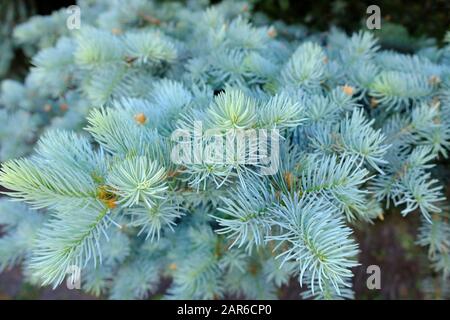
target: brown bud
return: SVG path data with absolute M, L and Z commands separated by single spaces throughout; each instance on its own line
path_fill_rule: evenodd
M 44 109 L 44 112 L 50 112 L 52 108 L 53 107 L 49 104 L 46 104 L 43 109 Z
M 124 59 L 127 64 L 131 64 L 139 58 L 135 57 L 132 57 L 126 56 Z
M 122 34 L 122 30 L 119 28 L 114 28 L 111 30 L 112 34 L 117 35 Z
M 376 108 L 377 107 L 379 102 L 374 98 L 371 98 L 370 102 L 370 106 L 373 108 Z
M 175 271 L 177 269 L 177 265 L 175 263 L 171 263 L 168 268 L 170 269 L 168 270 Z
M 277 32 L 275 28 L 272 26 L 268 29 L 267 33 L 269 37 L 274 38 L 277 36 Z
M 105 201 L 106 206 L 110 209 L 113 209 L 117 207 L 117 204 L 114 198 L 106 200 Z
M 65 112 L 66 111 L 68 110 L 68 105 L 66 103 L 62 103 L 60 106 L 60 110 Z
M 436 75 L 432 75 L 428 80 L 428 82 L 432 85 L 438 85 L 441 81 L 440 77 Z
M 285 172 L 284 174 L 284 178 L 287 185 L 288 189 L 291 189 L 292 187 L 293 174 L 290 172 Z
M 354 92 L 354 88 L 346 84 L 346 86 L 345 84 L 342 88 L 343 92 L 347 95 L 352 96 Z
M 139 113 L 135 115 L 134 118 L 137 123 L 143 125 L 146 121 L 147 119 L 144 113 Z

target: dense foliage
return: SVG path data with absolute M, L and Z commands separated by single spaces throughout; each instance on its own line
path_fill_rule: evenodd
M 2 162 L 0 182 L 9 198 L 0 199 L 0 224 L 6 225 L 0 243 L 0 270 L 22 262 L 26 279 L 34 284 L 60 286 L 72 266 L 80 266 L 83 289 L 93 294 L 118 298 L 141 299 L 156 291 L 161 278 L 171 278 L 166 298 L 208 299 L 235 296 L 259 299 L 277 297 L 277 289 L 294 277 L 302 284 L 304 298 L 352 298 L 352 268 L 358 265 L 359 248 L 351 229 L 358 224 L 374 223 L 392 206 L 400 208 L 402 215 L 422 215 L 422 226 L 418 233 L 418 245 L 428 247 L 431 263 L 448 287 L 450 231 L 448 212 L 441 184 L 431 170 L 437 159 L 447 158 L 450 147 L 450 33 L 442 49 L 430 42 L 411 55 L 382 49 L 375 35 L 365 30 L 348 35 L 335 27 L 324 33 L 311 33 L 304 27 L 271 20 L 260 13 L 253 14 L 249 3 L 228 1 L 209 7 L 202 1 L 158 3 L 144 0 L 121 2 L 80 0 L 81 30 L 71 30 L 66 27 L 67 13 L 64 9 L 49 16 L 36 16 L 13 30 L 16 41 L 34 53 L 33 66 L 24 82 L 3 80 L 0 95 L 2 126 L 0 153 Z M 221 155 L 216 146 L 226 137 L 223 147 L 234 152 L 223 161 L 214 161 Z M 240 144 L 240 134 L 259 134 L 259 141 Z M 33 153 L 29 156 L 31 144 L 40 136 Z M 189 154 L 178 158 L 175 149 Z M 200 124 L 202 137 L 194 135 Z

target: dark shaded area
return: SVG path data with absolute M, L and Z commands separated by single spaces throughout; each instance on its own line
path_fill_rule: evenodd
M 40 0 L 41 1 L 36 1 L 36 8 L 37 14 L 44 15 L 48 15 L 52 13 L 52 12 L 61 8 L 76 4 L 76 0 L 61 0 L 47 1 L 49 0 L 44 1 Z
M 22 276 L 21 270 L 18 266 L 13 269 L 0 273 L 0 300 L 8 300 L 12 299 L 17 300 L 34 300 L 38 299 L 43 300 L 76 300 L 97 299 L 96 297 L 86 294 L 78 289 L 70 290 L 62 286 L 61 286 L 54 290 L 49 287 L 41 288 L 33 286 L 24 282 Z
M 383 22 L 390 22 L 402 25 L 414 36 L 428 35 L 441 40 L 450 26 L 450 1 L 446 0 L 427 0 L 419 1 L 385 0 L 381 1 L 365 0 L 356 1 L 352 0 L 319 1 L 315 0 L 290 1 L 288 0 L 263 0 L 257 2 L 256 9 L 265 12 L 273 18 L 282 20 L 288 23 L 303 23 L 311 28 L 324 31 L 329 29 L 330 25 L 336 25 L 344 29 L 348 32 L 354 31 L 364 26 L 366 20 L 369 15 L 366 12 L 367 7 L 374 4 L 380 7 L 383 20 L 382 27 L 383 29 Z
M 421 291 L 421 282 L 429 272 L 429 263 L 426 258 L 425 249 L 415 245 L 419 223 L 419 212 L 412 213 L 407 217 L 402 217 L 399 211 L 391 211 L 385 215 L 383 221 L 379 220 L 373 225 L 367 225 L 355 232 L 361 251 L 359 258 L 361 265 L 354 270 L 354 288 L 357 299 L 423 299 L 424 297 Z M 380 267 L 381 281 L 381 289 L 368 290 L 366 282 L 371 273 L 367 273 L 367 266 L 376 265 Z
M 373 225 L 365 225 L 356 229 L 355 234 L 361 249 L 359 257 L 360 266 L 354 269 L 354 287 L 357 299 L 421 299 L 425 297 L 420 289 L 422 279 L 431 273 L 425 250 L 415 244 L 420 217 L 418 212 L 411 213 L 404 219 L 397 210 L 384 213 L 384 220 L 379 220 Z M 380 6 L 383 19 L 383 23 L 390 22 L 402 25 L 414 36 L 427 35 L 441 39 L 450 26 L 450 0 L 401 1 L 397 0 L 385 1 L 354 1 L 348 0 L 326 1 L 310 1 L 264 0 L 257 2 L 255 10 L 265 12 L 273 18 L 283 20 L 289 23 L 302 23 L 316 30 L 328 30 L 330 25 L 337 25 L 350 32 L 362 27 L 367 17 L 366 8 L 373 3 Z M 50 287 L 38 288 L 24 283 L 19 266 L 11 270 L 0 273 L 0 299 L 96 299 L 78 290 L 69 290 L 62 286 L 53 291 Z M 37 14 L 46 15 L 55 10 L 75 4 L 76 1 L 35 1 L 34 9 Z M 369 290 L 366 285 L 368 275 L 366 271 L 368 265 L 379 265 L 381 270 L 381 290 Z M 280 289 L 280 299 L 297 299 L 301 289 L 296 279 L 292 279 L 289 285 Z M 161 292 L 171 282 L 167 279 L 162 281 Z M 21 61 L 25 58 L 19 54 L 15 59 Z M 17 63 L 16 69 L 23 66 Z M 443 171 L 438 172 L 449 172 L 447 168 Z

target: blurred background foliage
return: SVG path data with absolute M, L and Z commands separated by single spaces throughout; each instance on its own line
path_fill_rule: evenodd
M 382 28 L 380 32 L 386 37 L 404 38 L 405 42 L 410 38 L 421 38 L 425 36 L 432 37 L 442 40 L 446 31 L 450 28 L 450 0 L 424 0 L 416 1 L 394 0 L 377 1 L 369 0 L 342 0 L 328 1 L 306 0 L 297 1 L 287 0 L 254 0 L 256 10 L 264 12 L 273 18 L 282 20 L 288 23 L 301 23 L 313 29 L 323 31 L 334 25 L 342 28 L 348 32 L 361 28 L 365 28 L 366 10 L 368 6 L 375 4 L 380 7 L 382 18 Z
M 366 0 L 336 0 L 332 1 L 324 0 L 249 0 L 255 11 L 262 12 L 273 19 L 281 20 L 289 24 L 302 24 L 308 27 L 311 32 L 326 31 L 332 26 L 336 26 L 348 32 L 365 28 L 365 22 L 368 16 L 366 12 L 368 6 L 374 4 L 380 6 L 382 18 L 382 28 L 376 32 L 383 47 L 405 52 L 411 52 L 418 49 L 425 43 L 436 39 L 437 44 L 441 44 L 446 31 L 450 29 L 450 0 L 425 0 L 415 1 L 393 0 L 376 1 Z M 12 28 L 34 14 L 47 15 L 55 10 L 75 4 L 77 0 L 57 0 L 53 1 L 23 0 L 0 0 L 0 54 L 8 54 L 11 61 L 7 59 L 0 59 L 4 65 L 0 65 L 0 79 L 7 78 L 19 78 L 25 75 L 29 62 L 19 49 L 12 51 L 4 49 L 14 47 L 12 36 Z M 186 2 L 195 0 L 170 0 L 168 1 Z M 221 0 L 211 0 L 210 3 L 217 3 Z M 208 2 L 204 0 L 197 0 L 202 2 Z
M 0 3 L 0 80 L 4 78 L 10 78 L 20 74 L 24 74 L 26 70 L 24 67 L 24 58 L 22 52 L 16 48 L 12 36 L 12 32 L 15 26 L 19 23 L 24 22 L 27 18 L 36 13 L 36 3 L 32 0 L 22 0 L 18 1 L 6 0 L 2 0 Z
M 368 16 L 366 10 L 369 5 L 376 4 L 381 8 L 382 21 L 381 30 L 376 31 L 383 47 L 406 52 L 415 50 L 427 42 L 436 40 L 440 45 L 446 31 L 450 29 L 450 0 L 440 0 L 404 1 L 399 0 L 379 1 L 367 1 L 337 0 L 333 1 L 303 0 L 249 0 L 253 5 L 255 10 L 267 14 L 270 18 L 283 21 L 289 24 L 302 24 L 308 27 L 311 32 L 326 31 L 332 26 L 337 26 L 349 32 L 365 27 L 365 22 Z M 428 278 L 426 286 L 430 289 L 425 291 L 418 289 L 425 284 L 419 282 L 429 272 L 426 254 L 423 249 L 415 245 L 415 237 L 419 223 L 417 217 L 405 219 L 396 212 L 389 212 L 379 224 L 355 231 L 363 253 L 360 258 L 362 265 L 355 268 L 354 286 L 357 299 L 402 299 L 439 298 L 434 290 L 433 278 Z M 0 0 L 0 54 L 7 54 L 6 46 L 14 48 L 14 44 L 11 35 L 15 25 L 36 14 L 46 15 L 57 9 L 71 5 L 76 1 Z M 79 292 L 60 288 L 55 291 L 45 288 L 33 288 L 22 281 L 19 270 L 16 268 L 0 275 L 0 299 L 74 299 L 93 298 Z M 19 48 L 15 48 L 9 56 L 9 65 L 0 66 L 0 80 L 4 78 L 20 78 L 26 74 L 29 62 Z M 367 291 L 365 282 L 367 278 L 366 266 L 377 263 L 383 271 L 382 290 Z M 295 283 L 287 287 L 281 298 L 298 299 L 298 289 Z M 450 197 L 450 183 L 448 163 L 442 163 L 441 168 L 447 182 L 447 197 Z M 216 3 L 221 1 L 210 1 Z

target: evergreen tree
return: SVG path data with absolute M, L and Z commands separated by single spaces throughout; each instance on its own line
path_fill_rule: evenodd
M 352 298 L 352 268 L 358 265 L 358 244 L 351 233 L 354 225 L 372 223 L 392 205 L 400 208 L 402 215 L 421 214 L 423 222 L 418 234 L 418 245 L 427 246 L 433 268 L 442 274 L 443 283 L 448 287 L 450 227 L 441 184 L 431 171 L 437 159 L 447 158 L 450 145 L 450 43 L 441 48 L 430 46 L 410 55 L 382 49 L 373 33 L 362 31 L 348 35 L 338 29 L 311 34 L 302 26 L 288 25 L 251 12 L 250 4 L 228 0 L 211 7 L 201 1 L 159 3 L 142 0 L 122 2 L 79 0 L 82 17 L 80 30 L 68 30 L 65 25 L 66 12 L 62 10 L 47 17 L 34 17 L 15 29 L 15 37 L 35 51 L 33 66 L 24 84 L 7 80 L 2 83 L 1 103 L 5 117 L 15 117 L 2 130 L 1 150 L 2 162 L 0 182 L 9 197 L 22 203 L 1 199 L 0 222 L 7 227 L 0 241 L 0 270 L 21 262 L 29 282 L 56 287 L 63 282 L 71 265 L 80 267 L 83 289 L 93 294 L 126 299 L 144 298 L 157 290 L 161 276 L 173 279 L 166 298 L 212 299 L 232 295 L 258 299 L 277 298 L 277 289 L 295 276 L 304 288 L 303 298 Z M 218 141 L 224 141 L 223 148 L 239 151 L 242 158 L 234 154 L 223 161 L 204 160 L 205 154 L 218 156 Z M 239 145 L 240 133 L 259 134 L 258 144 Z M 174 150 L 192 151 L 189 161 L 174 161 Z M 30 157 L 13 159 L 29 152 L 26 141 L 40 136 Z M 199 139 L 194 133 L 200 122 L 202 132 L 214 132 Z M 30 127 L 26 131 L 17 122 Z

